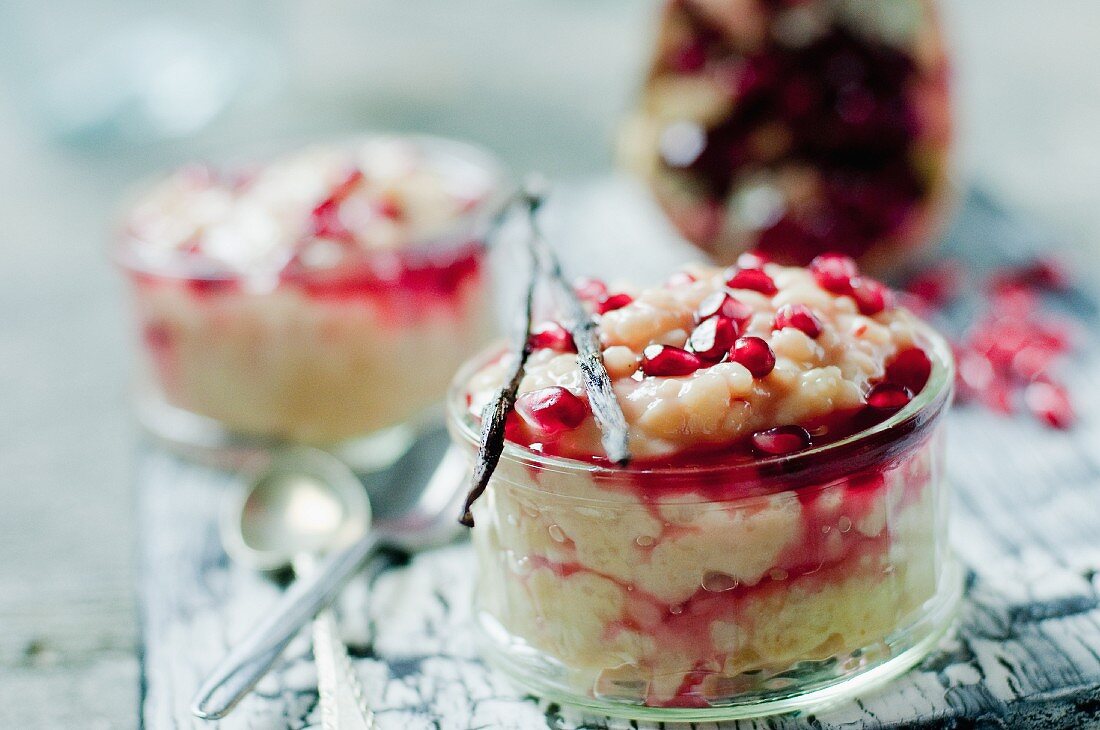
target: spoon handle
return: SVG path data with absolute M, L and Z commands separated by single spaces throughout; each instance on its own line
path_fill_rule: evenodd
M 367 707 L 362 686 L 358 676 L 352 665 L 345 646 L 340 639 L 333 612 L 325 608 L 313 621 L 313 649 L 318 675 L 318 687 L 322 726 L 323 730 L 373 730 L 375 723 L 373 712 Z
M 270 669 L 287 645 L 303 626 L 333 601 L 340 590 L 374 551 L 382 540 L 376 533 L 370 532 L 346 550 L 333 554 L 320 563 L 316 572 L 295 581 L 273 608 L 215 668 L 196 694 L 191 710 L 194 715 L 203 719 L 218 719 L 224 717 Z

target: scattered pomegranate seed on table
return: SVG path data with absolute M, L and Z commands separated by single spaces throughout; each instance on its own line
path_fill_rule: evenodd
M 1024 397 L 1026 405 L 1033 414 L 1054 428 L 1063 429 L 1070 427 L 1075 419 L 1075 413 L 1066 390 L 1061 385 L 1042 381 L 1035 381 L 1026 386 Z
M 1071 400 L 1064 386 L 1056 380 L 1054 373 L 1065 360 L 1072 347 L 1072 325 L 1065 319 L 1053 315 L 1043 298 L 1046 293 L 1067 291 L 1072 285 L 1066 264 L 1045 255 L 1019 265 L 999 268 L 989 275 L 978 291 L 983 307 L 955 344 L 957 400 L 961 403 L 976 403 L 1002 414 L 1014 414 L 1022 408 L 1048 426 L 1062 429 L 1070 427 L 1076 418 Z M 905 289 L 915 309 L 923 314 L 940 312 L 959 296 L 967 274 L 961 262 L 950 260 L 932 266 L 911 278 Z M 887 369 L 887 379 L 904 385 L 917 393 L 910 382 Z M 897 367 L 912 370 L 917 363 L 907 362 Z
M 944 307 L 961 293 L 964 279 L 961 268 L 962 264 L 958 260 L 950 259 L 930 266 L 909 279 L 905 286 L 904 291 L 928 307 L 938 309 Z
M 989 287 L 992 291 L 1003 291 L 1009 289 L 1020 289 L 1036 291 L 1064 291 L 1071 287 L 1072 277 L 1065 263 L 1050 256 L 1038 257 L 1025 265 L 1013 267 L 1006 267 L 998 271 L 991 277 Z

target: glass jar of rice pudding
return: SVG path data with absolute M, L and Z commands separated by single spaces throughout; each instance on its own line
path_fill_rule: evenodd
M 954 388 L 951 351 L 944 339 L 893 302 L 891 292 L 859 273 L 851 259 L 826 256 L 807 269 L 746 260 L 729 270 L 695 267 L 651 289 L 585 290 L 598 323 L 604 360 L 630 429 L 631 464 L 617 468 L 604 457 L 570 342 L 552 322 L 537 328 L 516 405 L 507 422 L 505 450 L 485 493 L 473 506 L 473 535 L 480 571 L 475 601 L 476 628 L 485 657 L 528 691 L 610 715 L 673 721 L 747 717 L 822 706 L 896 676 L 916 663 L 946 631 L 961 592 L 959 573 L 947 543 L 948 494 L 943 472 L 944 418 Z M 471 361 L 458 375 L 449 398 L 449 424 L 455 442 L 474 453 L 482 410 L 513 356 L 496 348 Z
M 431 409 L 441 403 L 454 369 L 491 336 L 484 235 L 504 192 L 504 174 L 495 159 L 475 147 L 438 138 L 377 136 L 305 149 L 248 169 L 222 173 L 201 165 L 187 166 L 145 191 L 128 209 L 114 255 L 130 281 L 140 334 L 141 373 L 138 403 L 141 421 L 154 435 L 194 455 L 232 460 L 279 443 L 303 443 L 331 448 L 360 467 L 382 466 L 404 450 Z

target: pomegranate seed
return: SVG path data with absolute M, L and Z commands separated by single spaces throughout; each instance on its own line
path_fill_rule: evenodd
M 598 279 L 583 277 L 574 281 L 574 289 L 577 295 L 581 300 L 596 303 L 608 296 L 608 290 L 606 284 Z
M 770 262 L 770 258 L 759 252 L 744 252 L 739 255 L 736 261 L 736 265 L 742 269 L 761 269 L 765 264 Z
M 1052 257 L 1041 257 L 1024 267 L 1021 272 L 1024 279 L 1034 286 L 1050 290 L 1061 291 L 1069 289 L 1072 285 L 1073 277 L 1065 262 Z
M 1033 340 L 1031 344 L 1061 354 L 1065 353 L 1070 349 L 1074 335 L 1073 329 L 1064 322 L 1036 322 L 1033 331 Z
M 311 213 L 312 232 L 315 236 L 340 240 L 348 240 L 353 236 L 339 217 L 339 207 L 363 179 L 363 174 L 360 170 L 354 169 L 342 181 L 333 188 L 328 197 L 317 205 Z
M 1044 375 L 1059 355 L 1059 351 L 1038 345 L 1028 345 L 1015 353 L 1011 361 L 1011 371 L 1019 378 L 1027 381 L 1034 380 Z
M 505 440 L 517 443 L 526 443 L 527 441 L 523 432 L 522 427 L 523 419 L 519 417 L 517 413 L 514 411 L 507 415 L 505 422 Z
M 785 328 L 792 327 L 801 331 L 811 338 L 816 338 L 821 334 L 823 325 L 820 320 L 809 307 L 803 304 L 788 304 L 780 308 L 776 313 L 773 325 L 773 330 L 780 330 Z
M 886 367 L 885 376 L 888 381 L 904 386 L 912 393 L 919 393 L 924 387 L 930 376 L 932 368 L 931 360 L 923 350 L 916 346 L 898 353 Z
M 827 291 L 837 294 L 849 294 L 852 290 L 852 283 L 859 275 L 858 267 L 854 259 L 846 255 L 831 253 L 816 256 L 811 262 L 809 268 L 817 284 Z
M 596 310 L 598 314 L 604 314 L 608 312 L 623 308 L 633 302 L 633 297 L 624 293 L 619 293 L 604 297 L 598 300 Z
M 918 298 L 928 305 L 939 308 L 943 307 L 958 295 L 962 287 L 963 279 L 960 262 L 953 260 L 949 260 L 928 268 L 911 278 L 905 287 L 905 291 L 913 296 Z
M 705 361 L 715 363 L 721 360 L 730 350 L 738 336 L 738 327 L 732 319 L 719 315 L 707 319 L 700 323 L 691 334 L 688 340 L 688 349 Z
M 881 312 L 892 305 L 893 296 L 891 291 L 885 285 L 878 281 L 867 277 L 858 277 L 852 281 L 852 288 L 851 295 L 856 302 L 860 312 L 865 315 L 872 316 Z
M 1007 318 L 991 322 L 983 323 L 972 336 L 972 345 L 975 350 L 985 355 L 995 364 L 1002 367 L 1008 367 L 1017 352 L 1025 346 L 1030 333 L 1030 329 L 1026 322 Z
M 956 355 L 957 363 L 957 380 L 960 387 L 960 395 L 968 399 L 989 387 L 993 382 L 995 375 L 993 366 L 985 356 L 979 353 L 971 351 L 962 351 Z
M 891 382 L 883 382 L 873 386 L 869 392 L 866 399 L 867 405 L 874 409 L 894 411 L 902 408 L 912 400 L 913 394 L 907 387 Z
M 996 412 L 1008 415 L 1015 413 L 1017 409 L 1016 402 L 1017 389 L 1011 381 L 996 374 L 990 384 L 977 394 L 979 400 L 988 408 Z
M 1067 392 L 1061 385 L 1046 381 L 1037 381 L 1029 384 L 1026 388 L 1024 394 L 1024 401 L 1029 410 L 1037 417 L 1054 428 L 1065 429 L 1073 425 L 1076 416 Z
M 677 376 L 691 374 L 703 366 L 702 360 L 695 354 L 676 347 L 656 344 L 647 346 L 643 351 L 642 370 L 646 375 L 659 376 Z
M 517 398 L 515 408 L 524 420 L 533 427 L 548 435 L 555 435 L 575 428 L 583 422 L 588 412 L 588 408 L 585 401 L 567 389 L 559 386 L 551 386 L 522 394 Z
M 317 205 L 311 213 L 311 232 L 314 236 L 339 240 L 346 240 L 350 238 L 351 234 L 339 217 L 339 203 L 330 198 Z
M 719 291 L 708 295 L 701 303 L 696 313 L 696 319 L 700 322 L 714 316 L 719 315 L 726 317 L 734 321 L 739 329 L 743 329 L 753 315 L 753 311 L 751 307 L 733 297 L 725 292 Z
M 919 297 L 906 292 L 899 296 L 898 302 L 919 318 L 925 320 L 930 319 L 940 314 L 942 310 Z
M 776 361 L 775 355 L 767 342 L 759 337 L 749 336 L 738 338 L 731 351 L 731 359 L 745 367 L 754 378 L 762 378 L 771 373 L 774 368 Z
M 344 201 L 363 180 L 364 176 L 363 172 L 358 169 L 351 169 L 346 176 L 333 190 L 330 194 L 330 199 L 334 199 L 339 202 Z
M 529 342 L 532 349 L 548 349 L 563 352 L 577 352 L 575 344 L 570 333 L 563 326 L 556 322 L 545 322 L 533 328 Z
M 1010 288 L 993 292 L 990 298 L 990 310 L 1001 318 L 1011 316 L 1024 317 L 1037 313 L 1040 303 L 1040 299 L 1037 293 L 1029 289 L 1017 288 Z
M 775 294 L 778 290 L 771 277 L 761 270 L 757 269 L 738 269 L 729 273 L 726 284 L 733 289 L 742 289 L 754 291 L 770 296 Z
M 1020 266 L 1008 267 L 995 272 L 990 278 L 988 286 L 991 292 L 1010 291 L 1014 289 L 1056 291 L 1063 291 L 1071 287 L 1072 277 L 1064 263 L 1050 257 L 1042 257 Z
M 795 425 L 786 425 L 753 434 L 751 438 L 751 443 L 754 450 L 765 455 L 784 455 L 794 453 L 810 446 L 812 438 L 805 428 Z

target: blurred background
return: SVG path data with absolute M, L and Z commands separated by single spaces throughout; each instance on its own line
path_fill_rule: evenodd
M 368 129 L 423 131 L 475 141 L 499 153 L 515 172 L 538 170 L 559 181 L 581 181 L 609 173 L 614 131 L 638 88 L 652 40 L 655 3 L 651 0 L 418 0 L 236 0 L 52 0 L 3 0 L 0 4 L 0 215 L 4 263 L 0 270 L 0 299 L 6 313 L 0 345 L 0 405 L 3 413 L 0 464 L 0 716 L 12 727 L 131 727 L 136 721 L 138 670 L 131 550 L 136 533 L 129 465 L 136 438 L 125 400 L 130 360 L 124 287 L 105 254 L 119 201 L 136 181 L 193 157 L 221 161 L 287 148 L 306 140 Z M 1100 7 L 1094 0 L 943 0 L 945 24 L 954 59 L 958 130 L 957 180 L 1031 219 L 1067 248 L 1082 270 L 1095 272 L 1100 256 L 1100 87 L 1098 83 Z

